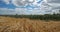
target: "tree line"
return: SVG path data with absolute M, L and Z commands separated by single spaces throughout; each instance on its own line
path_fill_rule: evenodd
M 39 15 L 19 15 L 15 14 L 17 15 L 0 15 L 1 16 L 9 17 L 20 18 L 24 18 L 35 19 L 46 20 L 60 20 L 60 14 L 52 14 L 51 16 L 51 14 Z

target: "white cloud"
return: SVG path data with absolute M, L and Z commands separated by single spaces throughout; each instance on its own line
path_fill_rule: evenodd
M 4 8 L 0 8 L 0 14 L 3 15 L 16 15 L 14 14 L 23 15 L 21 14 L 25 15 L 29 15 L 32 14 L 32 15 L 36 14 L 34 15 L 39 14 L 45 14 L 41 12 L 43 12 L 44 11 L 39 11 L 41 10 L 36 8 L 32 10 L 29 10 L 25 8 L 18 8 L 12 9 Z
M 16 10 L 15 12 L 14 9 L 2 8 L 0 8 L 0 14 L 3 15 L 11 15 L 12 13 L 12 15 L 16 14 Z
M 17 8 L 14 10 L 18 13 L 16 14 L 22 15 L 20 14 L 27 15 L 34 14 L 32 15 L 36 14 L 35 15 L 40 13 L 37 13 L 41 11 L 40 10 L 36 8 L 31 10 L 29 10 L 25 8 Z M 24 9 L 24 10 L 23 11 L 23 9 Z
M 41 9 L 36 8 L 32 9 L 32 10 L 24 8 L 17 8 L 14 10 L 18 13 L 16 14 L 23 15 L 21 14 L 26 15 L 32 15 L 30 14 L 35 15 L 46 14 L 46 12 L 44 11 L 39 10 Z

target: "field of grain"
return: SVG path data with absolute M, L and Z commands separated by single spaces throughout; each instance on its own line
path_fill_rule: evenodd
M 51 21 L 51 20 L 48 22 L 47 22 L 43 20 L 33 20 L 25 18 L 18 18 L 6 17 L 1 17 L 0 15 L 0 32 L 60 32 L 60 21 Z

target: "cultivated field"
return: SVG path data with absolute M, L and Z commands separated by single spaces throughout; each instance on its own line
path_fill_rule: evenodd
M 18 18 L 6 17 L 1 17 L 0 15 L 0 32 L 60 32 L 60 21 L 54 21 L 50 20 L 47 22 L 43 20 L 33 20 L 25 18 Z

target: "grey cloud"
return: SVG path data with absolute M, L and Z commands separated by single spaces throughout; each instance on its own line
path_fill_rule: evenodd
M 16 6 L 22 6 L 33 5 L 38 6 L 37 1 L 38 0 L 12 0 L 12 3 Z
M 47 0 L 48 3 L 60 3 L 60 0 Z
M 12 0 L 1 0 L 7 4 L 10 4 L 10 1 Z
M 25 6 L 26 5 L 26 1 L 18 0 L 12 0 L 12 3 L 17 6 Z
M 27 10 L 26 8 L 17 8 L 12 10 L 10 9 L 10 10 L 9 9 L 7 10 L 7 9 L 5 9 L 3 10 L 5 14 L 6 13 L 7 14 L 7 12 L 8 12 L 9 15 L 11 13 L 12 14 L 13 13 L 13 14 L 16 14 L 17 13 L 17 14 L 48 14 L 50 13 L 53 14 L 53 12 L 57 13 L 60 8 L 60 0 L 45 0 L 45 1 L 42 1 L 40 5 L 40 8 L 39 9 Z M 26 1 L 22 1 L 22 0 L 12 0 L 12 2 L 14 5 L 16 5 L 16 6 L 24 6 L 26 5 L 33 2 L 29 2 L 26 0 Z M 46 11 L 48 11 L 47 13 Z M 25 9 L 23 10 L 23 9 Z M 8 11 L 6 12 L 6 11 Z M 36 3 L 35 3 L 36 4 Z M 1 9 L 0 9 L 1 10 Z M 13 10 L 14 10 L 14 11 Z M 12 12 L 13 11 L 13 12 Z
M 56 11 L 55 13 L 58 12 L 58 10 L 60 9 L 60 0 L 46 0 L 41 3 L 41 9 L 40 9 L 41 11 L 50 11 L 50 13 L 53 13 L 53 11 Z M 48 12 L 46 12 L 47 14 Z M 57 11 L 56 10 L 57 10 Z
M 12 0 L 12 3 L 17 6 L 25 6 L 26 5 L 26 1 L 18 0 Z

